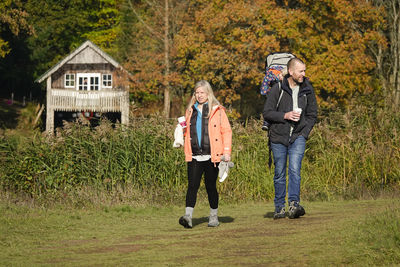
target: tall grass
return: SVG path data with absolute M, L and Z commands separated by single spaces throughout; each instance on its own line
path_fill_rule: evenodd
M 67 123 L 63 130 L 59 129 L 54 137 L 48 137 L 39 133 L 29 138 L 17 136 L 1 136 L 0 141 L 0 184 L 3 192 L 24 193 L 35 199 L 52 199 L 59 200 L 83 197 L 83 201 L 92 201 L 96 197 L 100 199 L 112 196 L 114 201 L 132 201 L 136 202 L 159 201 L 180 201 L 184 199 L 187 181 L 186 165 L 183 150 L 172 147 L 175 120 L 166 121 L 155 117 L 147 119 L 134 119 L 128 128 L 113 128 L 109 122 L 103 121 L 99 127 L 92 129 L 80 123 Z M 316 125 L 308 142 L 302 170 L 302 199 L 360 198 L 374 194 L 382 189 L 389 190 L 400 186 L 400 146 L 399 142 L 400 116 L 386 111 L 363 107 L 356 107 L 345 112 L 332 113 Z M 268 169 L 268 138 L 260 128 L 262 122 L 252 119 L 243 123 L 233 122 L 233 159 L 235 165 L 226 181 L 218 184 L 222 199 L 237 200 L 269 200 L 273 198 L 273 169 Z
M 400 116 L 392 111 L 388 111 L 362 106 L 355 106 L 343 113 L 335 112 L 323 120 L 317 125 L 309 142 L 309 150 L 306 157 L 305 163 L 303 185 L 306 191 L 317 197 L 329 199 L 337 195 L 350 198 L 361 197 L 378 192 L 382 189 L 398 188 L 400 180 Z
M 84 125 L 71 123 L 67 123 L 63 130 L 58 130 L 55 137 L 47 137 L 43 135 L 37 135 L 30 139 L 21 140 L 14 137 L 3 138 L 0 143 L 2 167 L 2 173 L 1 184 L 7 190 L 22 191 L 30 194 L 35 197 L 50 193 L 69 192 L 90 187 L 99 191 L 111 191 L 132 187 L 138 189 L 179 189 L 184 187 L 183 183 L 185 174 L 183 157 L 179 150 L 175 150 L 171 148 L 170 124 L 156 119 L 152 119 L 144 121 L 136 121 L 132 127 L 127 129 L 113 129 L 108 121 L 102 122 L 100 126 L 92 130 Z

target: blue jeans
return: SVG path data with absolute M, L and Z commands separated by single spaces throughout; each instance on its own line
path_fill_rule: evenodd
M 272 150 L 275 168 L 274 180 L 275 196 L 274 202 L 275 204 L 275 209 L 278 213 L 281 208 L 285 207 L 286 185 L 286 172 L 287 158 L 289 158 L 289 165 L 288 174 L 289 178 L 288 189 L 288 201 L 289 203 L 293 201 L 298 202 L 300 201 L 300 184 L 301 178 L 300 174 L 301 170 L 301 163 L 304 155 L 306 139 L 302 136 L 299 136 L 294 142 L 288 146 L 276 143 L 271 143 L 271 148 Z

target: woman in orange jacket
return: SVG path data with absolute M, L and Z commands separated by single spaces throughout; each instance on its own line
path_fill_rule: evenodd
M 232 138 L 232 131 L 224 107 L 221 106 L 216 98 L 210 85 L 207 81 L 202 80 L 196 83 L 193 95 L 189 103 L 185 116 L 187 124 L 185 135 L 184 149 L 185 153 L 185 159 L 188 163 L 188 187 L 186 197 L 186 204 L 185 215 L 179 219 L 179 223 L 186 228 L 192 228 L 192 220 L 193 210 L 196 204 L 197 194 L 203 173 L 210 206 L 210 214 L 208 226 L 215 227 L 219 225 L 218 216 L 218 194 L 216 184 L 218 173 L 218 166 L 222 156 L 225 161 L 230 161 Z

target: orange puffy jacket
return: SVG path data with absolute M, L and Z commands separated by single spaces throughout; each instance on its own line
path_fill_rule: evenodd
M 225 154 L 231 154 L 232 136 L 232 132 L 230 124 L 225 111 L 225 108 L 219 105 L 217 105 L 212 108 L 209 118 L 208 131 L 210 141 L 211 159 L 212 162 L 221 162 L 221 156 Z M 190 119 L 192 115 L 193 108 L 187 109 L 185 117 L 187 124 L 185 136 L 184 146 L 185 158 L 186 161 L 192 161 L 192 155 L 190 131 Z

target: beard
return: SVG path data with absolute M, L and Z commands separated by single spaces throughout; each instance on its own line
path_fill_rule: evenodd
M 298 85 L 301 85 L 299 84 L 303 83 L 304 79 L 304 77 L 303 77 L 296 79 L 292 77 L 293 81 Z

